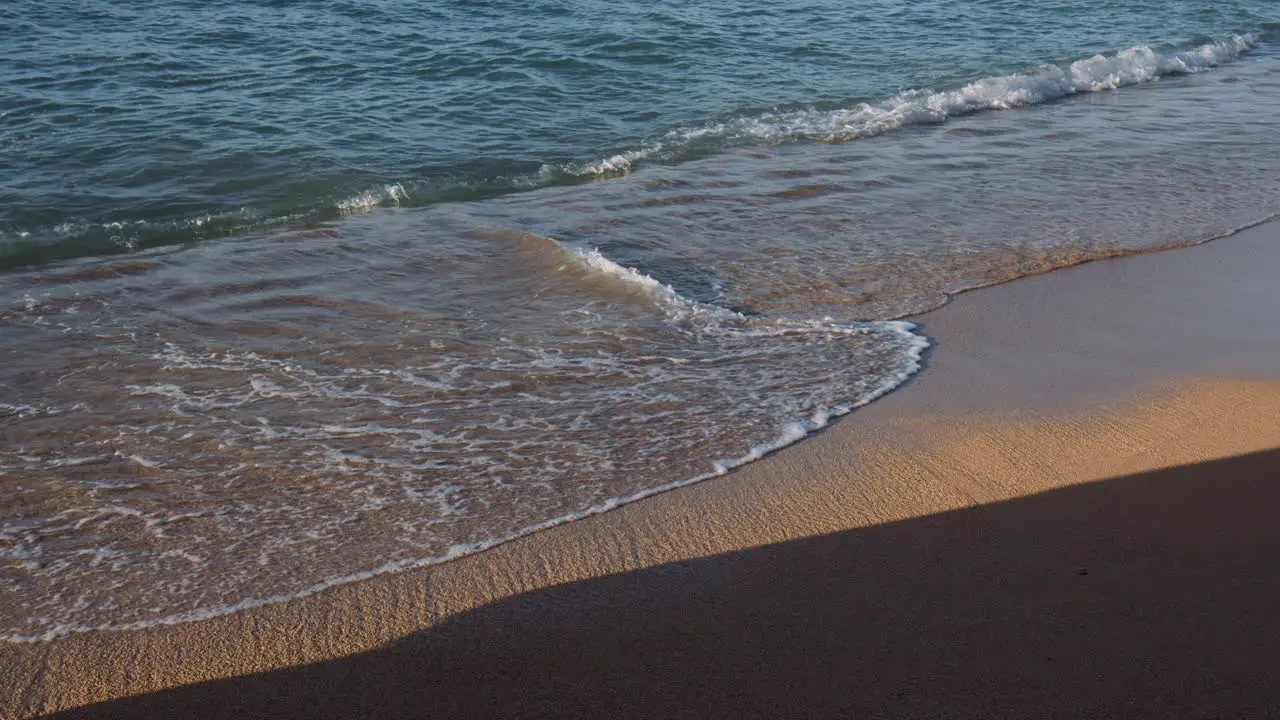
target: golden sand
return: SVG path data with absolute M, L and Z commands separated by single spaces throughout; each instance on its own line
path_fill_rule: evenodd
M 1273 554 L 1280 545 L 1280 392 L 1279 329 L 1258 323 L 1280 305 L 1280 232 L 1274 223 L 1204 247 L 1094 264 L 969 294 L 920 320 L 939 344 L 921 378 L 821 435 L 726 476 L 556 528 L 436 567 L 377 577 L 300 599 L 200 622 L 128 632 L 83 633 L 49 643 L 0 645 L 0 717 L 29 717 L 71 709 L 65 717 L 785 717 L 1266 716 L 1280 713 L 1280 614 Z

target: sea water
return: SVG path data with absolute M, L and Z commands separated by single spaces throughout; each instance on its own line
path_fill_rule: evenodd
M 1280 30 L 1273 1 L 1053 2 L 700 2 L 663 6 L 626 0 L 363 2 L 19 1 L 0 36 L 0 450 L 0 635 L 14 641 L 191 620 L 312 592 L 337 583 L 443 560 L 725 471 L 792 442 L 891 390 L 917 370 L 928 341 L 906 320 L 960 291 L 1097 258 L 1206 241 L 1280 212 Z

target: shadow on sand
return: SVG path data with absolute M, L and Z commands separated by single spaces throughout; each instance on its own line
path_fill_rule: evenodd
M 471 611 L 389 647 L 334 661 L 185 687 L 63 712 L 56 718 L 460 718 L 1103 717 L 1280 717 L 1280 454 L 1279 450 L 1109 480 L 1000 503 L 689 561 L 532 592 Z

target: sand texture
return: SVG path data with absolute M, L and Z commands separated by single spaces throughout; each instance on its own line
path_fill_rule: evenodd
M 1280 227 L 1272 223 L 1203 247 L 1091 264 L 968 294 L 919 320 L 938 344 L 920 378 L 816 437 L 726 476 L 541 533 L 434 568 L 379 577 L 301 599 L 197 623 L 132 632 L 85 633 L 49 643 L 0 645 L 0 717 L 361 718 L 462 717 L 1263 717 L 1280 715 L 1280 574 L 1273 568 L 1280 541 L 1280 286 Z

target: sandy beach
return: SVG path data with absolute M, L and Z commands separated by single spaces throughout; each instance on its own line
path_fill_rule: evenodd
M 907 385 L 817 436 L 732 473 L 428 569 L 376 577 L 292 601 L 198 622 L 138 631 L 83 633 L 47 643 L 0 645 L 0 717 L 246 718 L 999 717 L 1265 717 L 1279 715 L 1280 581 L 1272 562 L 1280 541 L 1280 325 L 1274 321 L 1280 302 L 1280 223 L 1271 222 L 1198 247 L 1096 262 L 957 296 L 947 307 L 915 319 L 935 344 L 924 371 Z

